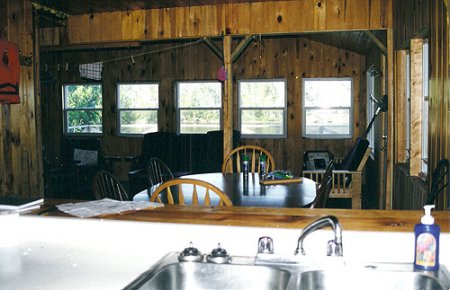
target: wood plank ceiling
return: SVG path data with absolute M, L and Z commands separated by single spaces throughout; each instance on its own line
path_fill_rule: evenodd
M 197 6 L 230 3 L 248 3 L 274 1 L 272 0 L 123 0 L 119 1 L 103 0 L 35 0 L 32 2 L 46 8 L 40 10 L 40 14 L 41 18 L 40 23 L 40 27 L 53 26 L 64 26 L 64 17 L 58 19 L 58 14 L 67 15 L 73 15 L 120 11 L 126 11 L 144 9 L 156 9 L 176 7 Z M 336 47 L 362 54 L 366 54 L 375 45 L 374 36 L 382 45 L 386 46 L 386 35 L 385 31 L 373 31 L 369 34 L 363 31 L 339 31 L 337 32 L 318 33 L 304 34 L 303 36 L 312 40 Z

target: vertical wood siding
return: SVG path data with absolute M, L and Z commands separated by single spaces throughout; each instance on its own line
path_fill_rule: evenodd
M 122 49 L 93 52 L 42 53 L 42 65 L 51 68 L 50 72 L 56 76 L 57 81 L 53 83 L 43 84 L 44 126 L 49 129 L 46 133 L 45 141 L 50 161 L 59 156 L 62 127 L 61 100 L 61 87 L 63 82 L 81 82 L 77 68 L 78 64 L 123 57 L 122 61 L 108 62 L 104 64 L 102 79 L 104 98 L 104 135 L 102 139 L 102 149 L 105 155 L 136 155 L 140 153 L 141 138 L 117 137 L 116 118 L 116 82 L 135 81 L 156 81 L 160 83 L 160 106 L 159 115 L 161 131 L 176 132 L 175 96 L 174 83 L 180 80 L 216 80 L 217 71 L 222 65 L 221 61 L 203 42 L 192 46 L 180 48 L 135 58 L 135 65 L 131 60 L 130 55 L 170 48 L 174 44 L 159 44 L 145 45 L 139 49 Z M 246 144 L 259 144 L 267 148 L 274 156 L 280 168 L 289 168 L 299 174 L 302 167 L 304 150 L 320 149 L 330 149 L 337 157 L 345 155 L 353 144 L 354 139 L 338 140 L 320 140 L 302 139 L 301 134 L 302 112 L 301 107 L 302 77 L 353 77 L 354 111 L 354 138 L 361 136 L 366 125 L 365 98 L 361 98 L 365 91 L 365 58 L 361 55 L 315 42 L 302 37 L 281 37 L 263 38 L 262 42 L 254 41 L 250 44 L 233 66 L 233 123 L 237 130 L 237 79 L 286 78 L 288 99 L 288 139 L 243 139 Z M 70 63 L 70 68 L 67 72 L 63 69 L 57 72 L 57 63 L 63 68 L 66 61 Z M 236 47 L 239 41 L 233 40 L 232 47 Z M 216 41 L 216 46 L 221 47 L 221 41 Z
M 0 151 L 1 155 L 0 162 L 0 195 L 17 194 L 23 196 L 41 196 L 43 192 L 42 159 L 41 142 L 39 131 L 39 115 L 36 111 L 36 107 L 39 103 L 35 97 L 35 72 L 33 66 L 20 65 L 20 91 L 21 104 L 4 105 L 0 106 Z M 15 1 L 3 0 L 1 4 L 0 18 L 8 20 L 0 22 L 0 27 L 3 37 L 17 44 L 22 55 L 27 56 L 35 56 L 33 41 L 34 29 L 31 2 L 23 0 Z
M 369 1 L 351 0 L 329 0 L 325 1 L 309 0 L 297 1 L 274 1 L 181 7 L 105 13 L 86 14 L 69 17 L 67 30 L 69 35 L 68 39 L 70 44 L 107 41 L 132 40 L 149 40 L 200 37 L 211 36 L 257 34 L 279 34 L 317 31 L 379 29 L 392 28 L 391 17 L 392 0 L 373 0 Z

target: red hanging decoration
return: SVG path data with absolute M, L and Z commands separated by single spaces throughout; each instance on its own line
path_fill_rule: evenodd
M 20 71 L 19 50 L 17 46 L 13 43 L 5 40 L 0 39 L 0 104 L 13 104 L 20 103 L 19 90 Z
M 218 80 L 223 82 L 223 81 L 227 80 L 227 73 L 226 69 L 222 66 L 218 71 L 217 74 L 217 78 Z

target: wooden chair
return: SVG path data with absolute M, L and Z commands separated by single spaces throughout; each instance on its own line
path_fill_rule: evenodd
M 204 181 L 194 179 L 182 178 L 177 178 L 175 179 L 169 180 L 160 185 L 153 193 L 150 198 L 150 202 L 158 202 L 168 204 L 182 204 L 180 205 L 188 204 L 197 206 L 201 205 L 206 206 L 211 206 L 212 201 L 217 201 L 216 206 L 232 206 L 232 203 L 226 194 L 214 185 Z M 185 195 L 189 193 L 190 196 Z
M 128 195 L 125 189 L 120 182 L 115 176 L 108 172 L 104 170 L 97 172 L 94 178 L 93 186 L 93 190 L 95 198 L 98 199 L 109 198 L 124 201 L 129 199 Z
M 361 209 L 362 178 L 362 173 L 370 153 L 371 147 L 366 147 L 363 152 L 362 156 L 359 160 L 359 162 L 354 170 L 345 169 L 339 170 L 333 169 L 332 174 L 332 188 L 330 193 L 329 198 L 352 198 L 352 209 Z M 325 170 L 303 170 L 303 176 L 314 180 L 317 182 L 321 180 Z
M 334 166 L 334 162 L 331 160 L 328 165 L 324 173 L 320 182 L 317 187 L 317 192 L 316 197 L 312 203 L 310 207 L 311 208 L 326 208 L 326 204 L 330 194 L 332 188 L 332 184 L 333 180 L 332 171 Z
M 153 157 L 148 160 L 146 171 L 148 180 L 150 186 L 154 186 L 162 183 L 167 180 L 174 179 L 174 176 L 170 168 L 160 159 L 156 157 Z
M 246 154 L 249 156 L 249 173 L 260 173 L 260 168 L 259 159 L 261 155 L 266 155 L 266 172 L 274 171 L 275 167 L 275 163 L 273 158 L 270 152 L 263 148 L 259 146 L 255 145 L 246 145 L 235 148 L 231 151 L 225 158 L 222 164 L 222 173 L 230 173 L 234 172 L 241 173 L 241 160 L 243 155 Z

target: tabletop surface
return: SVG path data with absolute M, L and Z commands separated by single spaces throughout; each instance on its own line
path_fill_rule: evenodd
M 234 206 L 268 207 L 289 208 L 295 208 L 307 206 L 313 201 L 316 195 L 316 185 L 314 181 L 306 178 L 301 178 L 299 182 L 287 183 L 282 184 L 264 185 L 260 185 L 259 175 L 250 173 L 246 179 L 242 173 L 209 173 L 189 175 L 181 177 L 202 180 L 213 184 L 228 195 Z

